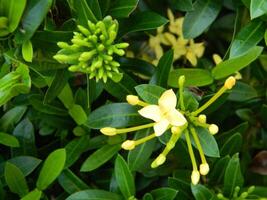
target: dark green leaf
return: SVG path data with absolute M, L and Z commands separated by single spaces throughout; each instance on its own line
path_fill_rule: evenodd
M 38 177 L 36 185 L 39 190 L 43 190 L 47 188 L 59 175 L 63 169 L 65 164 L 66 157 L 66 153 L 65 149 L 61 148 L 63 149 L 58 149 L 49 154 L 45 161 Z
M 198 36 L 203 33 L 206 29 L 215 19 L 218 15 L 221 8 L 221 4 L 222 4 L 220 0 L 197 0 L 193 5 L 193 10 L 186 13 L 183 24 L 183 34 L 185 38 L 194 38 Z
M 100 7 L 99 0 L 87 0 L 87 2 L 89 6 L 93 12 L 95 16 L 98 20 L 101 20 L 102 18 L 102 12 Z M 102 1 L 101 2 L 102 4 Z
M 66 200 L 121 200 L 121 197 L 114 193 L 105 191 L 104 190 L 92 189 L 88 189 L 90 190 L 86 190 L 78 192 L 77 192 L 69 196 Z
M 223 190 L 225 195 L 228 196 L 232 196 L 234 192 L 235 187 L 240 186 L 238 187 L 242 187 L 244 182 L 244 180 L 240 167 L 239 158 L 238 154 L 235 154 L 231 159 L 228 164 L 225 171 L 224 180 L 224 186 Z
M 220 79 L 228 76 L 238 71 L 247 66 L 252 62 L 258 58 L 258 57 L 262 52 L 263 48 L 258 46 L 252 48 L 242 55 L 228 60 L 222 62 L 217 65 L 212 71 L 213 77 L 216 79 Z
M 115 0 L 112 4 L 112 5 L 108 13 L 115 18 L 119 18 L 128 17 L 133 11 L 137 6 L 138 2 L 138 0 L 126 0 L 128 1 L 122 0 Z
M 119 31 L 118 35 L 120 36 L 120 37 L 126 34 L 131 32 L 142 31 L 147 30 L 154 29 L 163 25 L 167 23 L 168 21 L 167 19 L 153 12 L 149 11 L 144 11 L 146 12 L 139 12 L 138 14 L 130 16 L 129 18 L 122 20 L 121 19 Z
M 169 0 L 172 6 L 176 9 L 180 11 L 189 11 L 193 10 L 193 7 L 192 0 Z
M 125 199 L 129 199 L 129 198 L 134 196 L 135 194 L 135 184 L 134 179 L 128 166 L 124 159 L 119 155 L 118 155 L 115 162 L 115 166 L 114 171 L 115 169 L 115 175 L 118 186 L 120 189 L 120 190 L 125 198 Z
M 230 160 L 230 156 L 226 156 L 218 160 L 217 161 L 213 167 L 213 168 L 209 174 L 209 178 L 211 183 L 219 184 L 223 182 L 222 181 L 224 177 L 224 173 L 227 166 Z
M 100 148 L 89 156 L 84 162 L 82 165 L 81 170 L 82 171 L 84 172 L 91 171 L 98 168 L 99 167 L 111 159 L 120 149 L 120 144 L 116 145 L 109 145 L 109 144 Z
M 158 104 L 158 100 L 162 94 L 165 90 L 165 89 L 159 86 L 146 84 L 142 84 L 135 87 L 135 89 L 140 97 L 146 102 L 152 104 Z
M 213 79 L 210 72 L 208 70 L 202 69 L 191 69 L 183 68 L 181 69 L 176 69 L 170 72 L 168 81 L 168 85 L 172 87 L 179 87 L 178 84 L 178 80 L 180 76 L 184 75 L 185 77 L 185 86 L 205 86 L 211 84 L 213 81 Z
M 254 20 L 256 21 L 252 21 L 244 27 L 241 30 L 237 35 L 234 40 L 231 46 L 230 51 L 230 56 L 228 57 L 232 58 L 237 57 L 244 54 L 245 53 L 250 49 L 253 47 L 254 47 L 263 39 L 265 31 L 265 27 L 262 21 L 260 21 Z
M 151 195 L 152 194 L 154 200 L 171 200 L 175 199 L 176 195 L 177 195 L 178 191 L 174 189 L 165 187 L 165 189 L 163 186 L 162 188 L 156 189 L 151 191 Z
M 206 187 L 203 185 L 198 184 L 196 185 L 191 185 L 191 189 L 194 196 L 196 200 L 202 200 L 211 199 L 213 197 L 213 193 Z
M 237 133 L 233 135 L 226 140 L 221 148 L 220 151 L 221 156 L 230 155 L 232 155 L 240 151 L 242 146 L 242 137 L 240 133 Z
M 140 116 L 137 111 L 137 108 L 126 103 L 111 103 L 113 104 L 108 104 L 98 108 L 91 113 L 88 120 L 85 124 L 87 126 L 91 128 L 97 129 L 105 127 L 119 127 L 130 126 L 140 124 L 144 121 L 144 119 L 140 117 Z
M 166 88 L 167 86 L 168 78 L 170 70 L 172 66 L 173 60 L 173 50 L 170 50 L 164 54 L 160 59 L 158 65 L 154 74 L 151 78 L 149 83 L 152 84 L 158 85 Z
M 5 179 L 7 184 L 9 188 L 12 192 L 17 194 L 21 197 L 25 196 L 28 192 L 28 187 L 24 176 L 22 172 L 21 172 L 19 168 L 18 168 L 14 165 L 8 162 L 7 162 L 5 166 Z
M 73 1 L 73 5 L 77 16 L 78 22 L 80 25 L 87 26 L 87 24 L 88 20 L 89 20 L 94 23 L 98 21 L 97 20 L 93 12 L 87 3 L 86 0 L 82 0 L 76 1 L 77 0 Z
M 241 82 L 237 82 L 235 86 L 233 88 L 229 96 L 228 97 L 229 100 L 238 102 L 242 102 L 247 101 L 254 98 L 258 97 L 257 91 L 251 86 L 245 83 Z

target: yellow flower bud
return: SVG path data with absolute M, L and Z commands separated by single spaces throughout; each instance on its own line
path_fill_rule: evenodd
M 173 134 L 179 134 L 181 132 L 181 128 L 176 126 L 172 126 L 171 131 Z
M 193 170 L 191 176 L 191 181 L 193 185 L 197 185 L 200 179 L 200 174 L 197 170 Z
M 179 85 L 179 87 L 183 87 L 185 80 L 185 76 L 183 75 L 181 76 L 180 76 L 178 81 Z
M 217 125 L 213 124 L 211 124 L 208 129 L 209 129 L 209 131 L 212 135 L 216 135 L 214 134 L 218 133 L 219 129 Z
M 105 128 L 101 128 L 100 131 L 102 133 L 105 135 L 109 136 L 113 136 L 116 135 L 116 128 L 108 127 L 103 127 Z
M 232 88 L 235 84 L 236 83 L 236 79 L 232 76 L 231 76 L 227 78 L 224 84 L 224 87 L 228 89 L 232 89 Z
M 127 101 L 130 105 L 137 105 L 139 103 L 139 99 L 138 96 L 132 95 L 127 95 L 126 99 Z
M 213 54 L 213 60 L 215 63 L 217 65 L 222 62 L 222 58 L 217 54 Z
M 200 174 L 203 175 L 207 175 L 209 171 L 209 167 L 208 163 L 202 163 L 200 166 Z
M 161 154 L 152 162 L 151 167 L 154 168 L 158 167 L 158 166 L 163 164 L 166 160 L 166 156 L 162 154 Z
M 205 124 L 206 122 L 206 115 L 202 114 L 198 116 L 198 121 L 201 123 Z
M 131 150 L 135 148 L 135 141 L 130 140 L 126 140 L 126 141 L 122 143 L 121 147 L 126 150 Z

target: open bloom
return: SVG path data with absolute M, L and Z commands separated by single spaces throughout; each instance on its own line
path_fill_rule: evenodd
M 151 119 L 156 122 L 154 126 L 153 126 L 156 136 L 160 136 L 161 135 L 168 129 L 169 125 L 173 126 L 177 126 L 177 127 L 185 125 L 187 121 L 183 115 L 183 114 L 176 110 L 177 99 L 175 94 L 172 89 L 165 91 L 159 99 L 158 101 L 158 105 L 150 105 L 146 106 L 137 112 L 141 115 L 146 118 Z

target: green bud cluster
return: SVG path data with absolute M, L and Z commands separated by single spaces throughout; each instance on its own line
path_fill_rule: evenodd
M 74 36 L 71 40 L 71 45 L 65 42 L 58 42 L 57 44 L 61 49 L 54 57 L 57 61 L 61 63 L 70 64 L 69 70 L 73 72 L 80 72 L 88 74 L 90 79 L 95 78 L 97 82 L 101 78 L 105 83 L 109 77 L 110 78 L 115 81 L 116 77 L 121 76 L 118 67 L 121 65 L 113 59 L 113 55 L 116 54 L 122 57 L 125 53 L 124 48 L 128 47 L 128 43 L 120 43 L 114 44 L 114 41 L 116 38 L 118 30 L 118 23 L 115 19 L 114 21 L 111 16 L 107 16 L 101 21 L 99 21 L 95 24 L 88 20 L 88 26 L 86 27 L 78 25 L 79 32 L 74 32 Z

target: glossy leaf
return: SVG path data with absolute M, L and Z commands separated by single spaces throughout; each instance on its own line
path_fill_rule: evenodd
M 258 58 L 258 57 L 261 53 L 263 49 L 262 47 L 257 46 L 252 48 L 242 55 L 228 60 L 226 60 L 220 63 L 212 70 L 212 74 L 215 79 L 220 79 L 228 76 L 242 69 L 247 66 L 252 62 Z
M 98 168 L 99 167 L 111 159 L 120 149 L 121 148 L 120 145 L 109 145 L 109 144 L 100 148 L 89 156 L 82 165 L 81 170 L 83 172 L 91 171 Z
M 221 148 L 220 151 L 221 156 L 230 155 L 232 155 L 238 152 L 240 152 L 242 145 L 242 137 L 240 133 L 237 133 L 233 135 L 226 140 Z
M 127 199 L 135 195 L 135 186 L 134 179 L 128 166 L 122 156 L 118 155 L 115 162 L 115 166 L 114 171 L 115 169 L 115 175 L 118 186 L 120 189 L 120 190 L 125 198 L 126 199 Z
M 213 197 L 213 193 L 206 187 L 204 185 L 198 184 L 196 185 L 191 185 L 191 189 L 194 196 L 196 200 L 202 200 L 211 199 Z
M 162 94 L 165 90 L 165 89 L 159 86 L 146 84 L 142 84 L 135 87 L 135 89 L 137 92 L 139 97 L 145 101 L 146 102 L 152 104 L 158 104 L 158 100 Z
M 193 10 L 193 5 L 192 0 L 170 0 L 171 5 L 176 9 L 180 11 L 189 11 Z
M 77 1 L 73 1 L 73 5 L 78 19 L 79 24 L 80 24 L 84 26 L 88 25 L 87 24 L 88 19 L 89 20 L 94 23 L 98 21 L 97 20 L 93 12 L 87 3 L 87 1 L 85 0 L 81 0 Z
M 87 126 L 91 128 L 97 129 L 105 127 L 121 127 L 135 125 L 140 124 L 144 121 L 143 120 L 140 116 L 137 111 L 137 108 L 126 103 L 111 103 L 113 104 L 108 104 L 101 107 L 100 107 L 92 112 L 89 116 L 88 121 L 84 124 Z
M 250 3 L 250 13 L 251 19 L 253 19 L 261 16 L 267 13 L 267 1 L 265 0 L 251 0 Z
M 39 189 L 34 189 L 34 190 L 30 192 L 20 200 L 39 200 L 40 199 L 42 195 L 42 191 L 37 190 Z
M 47 188 L 59 175 L 63 169 L 63 168 L 65 164 L 66 157 L 66 153 L 65 149 L 58 149 L 49 154 L 44 163 L 39 174 L 36 185 L 39 190 L 43 190 Z M 49 177 L 48 175 L 49 173 Z
M 0 144 L 11 147 L 19 147 L 19 142 L 16 137 L 15 137 L 12 135 L 6 133 L 0 132 Z
M 243 176 L 241 172 L 239 158 L 238 154 L 235 154 L 231 159 L 228 164 L 225 171 L 224 180 L 224 188 L 223 190 L 225 195 L 230 196 L 234 193 L 234 190 L 236 186 L 242 187 L 244 182 L 244 180 Z
M 121 200 L 121 197 L 114 193 L 102 190 L 94 189 L 87 189 L 89 190 L 85 190 L 77 192 L 69 196 L 66 200 L 80 200 L 84 199 L 89 200 Z
M 210 84 L 213 83 L 213 79 L 211 74 L 208 70 L 202 69 L 196 69 L 182 68 L 180 69 L 176 69 L 170 72 L 168 81 L 168 85 L 172 87 L 179 87 L 178 84 L 178 80 L 180 76 L 184 75 L 185 77 L 185 86 L 205 86 Z
M 26 41 L 22 44 L 22 55 L 25 61 L 30 62 L 32 62 L 33 56 L 33 49 L 32 44 L 30 40 Z
M 119 18 L 128 17 L 131 13 L 137 7 L 138 1 L 139 0 L 127 0 L 129 1 L 121 0 L 115 0 L 112 4 L 112 5 L 108 13 L 115 18 Z
M 254 47 L 263 39 L 265 31 L 265 27 L 262 21 L 251 21 L 251 22 L 241 29 L 242 30 L 238 33 L 233 42 L 230 49 L 230 56 L 228 57 L 233 58 L 242 55 L 247 52 L 247 51 L 253 47 Z
M 177 190 L 170 188 L 165 187 L 165 189 L 163 186 L 162 188 L 156 189 L 151 191 L 151 193 L 153 197 L 154 200 L 163 200 L 167 199 L 170 200 L 174 200 L 178 192 Z
M 68 111 L 70 115 L 78 125 L 84 124 L 87 120 L 87 115 L 84 110 L 80 105 L 76 104 L 75 104 L 68 110 L 70 111 Z
M 197 0 L 193 5 L 193 10 L 186 13 L 183 24 L 183 34 L 185 38 L 194 38 L 198 36 L 203 33 L 206 29 L 215 19 L 218 15 L 221 8 L 221 1 L 219 0 Z
M 19 168 L 18 168 L 14 165 L 8 162 L 7 162 L 5 166 L 5 179 L 7 184 L 9 188 L 12 192 L 17 194 L 21 197 L 25 196 L 28 192 L 28 187 L 24 176 L 22 172 L 21 172 Z
M 241 82 L 237 82 L 235 86 L 233 88 L 231 92 L 228 97 L 229 100 L 239 102 L 244 102 L 252 99 L 258 97 L 258 94 L 256 89 L 255 89 L 251 86 L 245 83 Z

